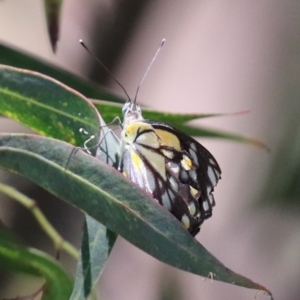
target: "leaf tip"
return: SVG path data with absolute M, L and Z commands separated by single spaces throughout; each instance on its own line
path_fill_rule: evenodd
M 261 290 L 259 290 L 256 294 L 254 298 L 256 300 L 258 300 L 258 295 L 261 293 L 266 293 L 268 296 L 270 300 L 274 300 L 274 297 L 270 290 L 267 289 L 261 286 Z
M 248 142 L 253 145 L 260 148 L 264 149 L 266 152 L 270 153 L 271 151 L 270 147 L 268 145 L 261 141 L 254 139 L 248 139 Z

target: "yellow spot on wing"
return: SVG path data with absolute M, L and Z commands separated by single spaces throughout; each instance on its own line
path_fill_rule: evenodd
M 191 170 L 193 168 L 193 164 L 191 160 L 191 159 L 186 156 L 183 156 L 183 158 L 181 162 L 183 168 L 187 171 Z
M 134 122 L 130 124 L 125 128 L 126 133 L 130 135 L 136 135 L 138 130 L 141 132 L 145 131 L 146 130 L 153 129 L 151 125 L 143 122 Z
M 185 215 L 187 214 L 183 215 L 181 219 L 181 223 L 183 224 L 186 229 L 189 229 L 190 225 L 190 221 L 187 215 Z
M 131 155 L 132 163 L 133 164 L 135 168 L 139 168 L 139 170 L 142 166 L 143 168 L 143 162 L 139 155 L 134 151 L 131 151 Z
M 195 197 L 194 198 L 198 199 L 200 197 L 201 193 L 201 192 L 197 190 L 191 186 L 190 185 L 190 190 L 191 194 Z
M 180 151 L 181 149 L 180 143 L 178 138 L 173 134 L 172 133 L 165 130 L 157 129 L 155 131 L 158 136 L 160 137 L 161 141 L 161 145 L 172 147 L 176 150 Z

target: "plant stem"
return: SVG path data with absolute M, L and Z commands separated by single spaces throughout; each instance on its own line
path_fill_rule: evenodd
M 80 258 L 79 257 L 79 253 L 77 249 L 71 244 L 65 240 L 63 238 L 55 229 L 47 219 L 43 213 L 39 208 L 36 202 L 33 200 L 10 186 L 0 183 L 0 192 L 6 195 L 15 200 L 30 210 L 42 228 L 53 242 L 56 250 L 63 250 L 76 259 Z

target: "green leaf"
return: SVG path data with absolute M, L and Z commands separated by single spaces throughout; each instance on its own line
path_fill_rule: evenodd
M 90 136 L 80 134 L 79 129 L 83 128 L 91 135 L 97 135 L 100 127 L 98 117 L 94 109 L 89 102 L 84 96 L 53 79 L 38 73 L 6 66 L 0 66 L 0 95 L 2 99 L 0 103 L 0 112 L 21 122 L 39 133 L 67 141 L 79 146 L 83 146 L 84 141 Z M 143 109 L 143 113 L 146 119 L 151 119 L 167 123 L 181 130 L 189 135 L 221 138 L 241 142 L 248 143 L 268 150 L 267 146 L 259 140 L 232 133 L 187 125 L 184 123 L 200 118 L 215 116 L 220 116 L 223 114 L 183 114 L 163 113 L 147 109 Z M 92 100 L 106 122 L 110 122 L 117 116 L 121 115 L 122 105 L 105 101 Z M 31 103 L 36 104 L 31 107 Z M 19 107 L 19 103 L 24 103 L 20 106 Z
M 177 124 L 182 124 L 196 119 L 216 116 L 220 116 L 223 114 L 185 114 L 169 113 L 152 110 L 148 108 L 143 108 L 143 115 L 146 119 L 157 120 L 162 121 L 174 126 Z M 90 99 L 95 106 L 101 114 L 101 115 L 107 123 L 112 121 L 116 116 L 120 116 L 122 110 L 123 104 L 115 103 L 110 102 L 101 100 Z
M 12 117 L 16 120 L 43 134 L 72 142 L 80 147 L 88 137 L 80 133 L 78 128 L 84 128 L 87 132 L 96 133 L 100 132 L 100 125 L 98 113 L 85 97 L 56 81 L 46 76 L 34 72 L 3 66 L 0 69 L 0 93 L 1 97 L 0 108 L 0 112 L 8 116 Z M 104 127 L 102 131 L 106 135 L 105 142 L 101 145 L 102 151 L 99 151 L 98 157 L 104 159 L 103 154 L 106 153 L 105 158 L 107 162 L 112 164 L 115 160 L 114 155 L 118 146 L 118 142 L 114 137 L 111 141 L 111 135 L 107 127 Z M 97 266 L 95 261 L 93 264 L 94 269 L 99 268 L 99 272 L 103 268 L 104 264 Z M 97 225 L 94 223 L 87 225 L 87 229 L 95 229 Z M 93 286 L 99 274 L 94 276 L 92 284 Z M 103 225 L 98 223 L 99 230 L 103 230 Z M 91 236 L 90 232 L 84 232 L 84 235 Z M 104 149 L 108 142 L 111 147 Z M 89 223 L 91 218 L 85 220 Z M 83 245 L 86 249 L 89 245 Z M 102 261 L 106 260 L 103 257 Z M 90 250 L 93 252 L 94 248 Z M 96 271 L 92 274 L 96 274 Z
M 199 136 L 204 137 L 219 138 L 232 141 L 246 143 L 263 149 L 269 152 L 270 150 L 268 146 L 264 143 L 261 141 L 254 138 L 248 137 L 241 135 L 233 133 L 221 131 L 220 130 L 210 129 L 202 127 L 197 127 L 181 124 L 177 124 L 176 128 L 192 136 Z
M 2 96 L 2 101 L 0 104 L 0 110 L 4 114 L 11 117 L 20 122 L 43 134 L 67 140 L 78 145 L 82 145 L 87 138 L 77 130 L 73 131 L 72 128 L 83 128 L 89 132 L 99 132 L 100 125 L 98 113 L 83 96 L 50 78 L 34 72 L 7 67 L 0 68 L 0 93 Z M 81 278 L 85 280 L 85 287 L 89 286 L 89 293 L 97 280 L 108 256 L 108 254 L 103 253 L 102 261 L 93 260 L 92 281 L 87 281 L 85 276 Z M 88 230 L 92 228 L 93 232 L 84 231 L 90 239 L 97 227 L 95 220 L 92 224 L 88 224 L 86 228 Z M 85 257 L 83 257 L 84 267 L 91 262 Z M 104 226 L 97 222 L 100 230 L 104 231 Z M 87 218 L 87 223 L 91 222 L 91 218 Z M 92 247 L 90 251 L 99 250 Z M 83 244 L 85 250 L 89 246 Z M 107 238 L 104 237 L 102 243 Z M 77 283 L 75 287 L 80 287 Z M 79 262 L 79 268 L 82 266 Z M 79 280 L 79 274 L 76 279 Z
M 46 285 L 44 294 L 42 298 L 44 300 L 68 300 L 71 294 L 73 284 L 69 275 L 67 275 L 54 259 L 42 252 L 32 249 L 27 249 L 12 243 L 6 241 L 2 239 L 0 243 L 0 267 L 6 270 L 10 270 L 20 272 L 22 272 L 33 275 L 42 276 L 45 280 Z
M 77 267 L 75 282 L 71 300 L 83 300 L 87 298 L 96 284 L 103 270 L 117 236 L 101 224 L 86 214 L 86 218 L 84 226 L 84 232 L 81 251 L 81 257 Z
M 41 228 L 48 236 L 52 240 L 57 251 L 63 250 L 70 254 L 76 259 L 78 258 L 78 251 L 59 234 L 47 219 L 34 200 L 21 193 L 9 185 L 3 184 L 0 181 L 0 193 L 5 195 L 18 202 L 29 210 L 35 218 Z
M 0 66 L 0 112 L 5 115 L 15 120 L 20 122 L 41 134 L 67 141 L 75 145 L 82 146 L 87 139 L 92 135 L 98 135 L 100 131 L 100 123 L 98 113 L 95 109 L 85 97 L 77 92 L 49 77 L 35 72 L 24 70 L 6 66 Z M 88 132 L 88 136 L 79 131 L 82 128 Z
M 48 190 L 54 194 L 76 206 L 98 221 L 102 223 L 114 232 L 121 235 L 130 242 L 159 260 L 180 269 L 206 277 L 211 271 L 214 275 L 214 279 L 249 288 L 263 290 L 270 294 L 266 288 L 228 269 L 212 255 L 196 240 L 187 232 L 178 220 L 166 210 L 141 190 L 131 183 L 114 169 L 81 151 L 77 152 L 70 161 L 68 170 L 63 169 L 72 147 L 68 144 L 47 138 L 23 135 L 1 135 L 0 140 L 0 167 L 24 176 Z
M 57 41 L 59 40 L 59 26 L 60 16 L 61 12 L 62 0 L 45 0 L 45 8 L 47 24 L 47 27 L 53 52 L 56 52 Z
M 27 69 L 39 72 L 54 78 L 83 94 L 87 97 L 105 100 L 122 103 L 124 102 L 124 99 L 115 95 L 99 85 L 86 80 L 57 67 L 45 62 L 38 58 L 33 56 L 14 49 L 10 47 L 4 45 L 0 43 L 0 64 L 3 64 L 13 66 L 19 68 Z
M 104 269 L 105 263 L 115 242 L 117 235 L 95 220 L 86 214 L 81 249 L 81 256 L 77 266 L 76 278 L 74 288 L 71 299 L 74 300 L 85 299 L 92 291 Z M 116 166 L 117 164 L 115 154 L 119 144 L 118 140 L 112 131 L 107 127 L 108 126 L 103 126 L 102 130 L 105 137 L 97 150 L 97 158 L 105 162 L 111 166 Z M 105 124 L 101 117 L 101 124 L 106 125 Z
M 123 99 L 108 92 L 103 88 L 79 78 L 65 71 L 49 65 L 36 58 L 22 53 L 6 46 L 0 44 L 0 63 L 6 64 L 19 67 L 26 68 L 42 72 L 74 88 L 85 95 L 87 97 L 97 99 L 107 100 L 115 102 L 124 103 Z M 270 150 L 265 144 L 259 140 L 243 136 L 238 134 L 230 133 L 198 127 L 196 128 L 183 123 L 200 118 L 222 115 L 223 114 L 185 114 L 187 115 L 178 114 L 164 113 L 146 109 L 144 107 L 143 112 L 145 118 L 165 122 L 184 131 L 187 134 L 197 136 L 216 137 L 250 144 Z M 121 111 L 122 105 L 115 105 L 112 103 L 106 103 L 106 101 L 92 100 L 98 109 L 106 122 L 110 122 L 117 116 L 121 116 Z
M 264 143 L 256 139 L 248 137 L 243 136 L 238 134 L 216 130 L 198 126 L 197 127 L 186 124 L 187 122 L 198 119 L 202 118 L 223 116 L 229 114 L 189 114 L 167 113 L 155 111 L 147 108 L 143 108 L 143 115 L 145 119 L 155 120 L 158 121 L 163 122 L 175 127 L 180 130 L 189 135 L 199 137 L 211 137 L 224 139 L 238 142 L 247 143 L 258 147 L 263 148 L 269 152 L 269 149 Z M 95 100 L 91 100 L 98 110 L 105 121 L 109 123 L 117 116 L 121 116 L 122 105 L 105 101 Z M 244 112 L 236 113 L 230 115 L 239 114 Z

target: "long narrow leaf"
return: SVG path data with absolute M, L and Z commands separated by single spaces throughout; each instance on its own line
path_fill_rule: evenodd
M 71 300 L 84 300 L 91 293 L 104 269 L 105 263 L 116 240 L 117 236 L 116 234 L 108 229 L 103 225 L 86 214 L 85 217 L 85 223 L 81 248 L 81 255 L 77 267 L 75 282 Z M 101 117 L 101 122 L 103 134 L 104 137 L 97 150 L 97 158 L 112 166 L 117 164 L 115 155 L 119 142 L 113 132 L 108 129 Z
M 59 39 L 60 19 L 61 9 L 63 0 L 45 0 L 45 11 L 47 23 L 47 27 L 50 40 L 53 52 L 56 52 L 57 43 Z
M 125 101 L 122 98 L 115 95 L 103 87 L 79 77 L 64 70 L 45 62 L 41 59 L 34 56 L 0 43 L 0 64 L 8 65 L 19 68 L 27 69 L 43 73 L 44 74 L 56 79 L 72 88 L 73 88 L 85 95 L 86 97 L 99 99 L 121 103 Z
M 189 114 L 167 113 L 152 110 L 147 108 L 143 108 L 143 116 L 147 119 L 159 121 L 169 124 L 181 130 L 187 134 L 198 137 L 208 137 L 219 138 L 239 142 L 250 144 L 255 146 L 269 150 L 267 146 L 262 142 L 254 138 L 244 136 L 240 134 L 211 129 L 199 126 L 191 126 L 185 123 L 193 120 L 211 117 L 218 117 L 229 114 Z M 97 108 L 106 122 L 112 121 L 116 116 L 120 116 L 122 106 L 121 104 L 104 101 L 92 100 L 93 103 Z
M 74 289 L 70 300 L 83 300 L 87 298 L 96 284 L 102 272 L 113 245 L 117 236 L 113 232 L 109 232 L 106 227 L 86 214 L 86 218 L 84 228 L 84 232 L 81 250 L 81 259 L 77 267 Z
M 32 249 L 27 249 L 10 242 L 4 241 L 2 238 L 0 245 L 0 267 L 6 270 L 21 272 L 33 275 L 42 276 L 45 280 L 45 290 L 42 300 L 68 300 L 71 294 L 73 284 L 70 276 L 66 274 L 53 258 L 39 251 Z
M 72 142 L 79 146 L 83 146 L 84 141 L 90 136 L 85 135 L 79 131 L 80 127 L 91 134 L 100 133 L 100 117 L 97 111 L 84 96 L 51 78 L 35 72 L 5 66 L 0 67 L 0 94 L 1 98 L 0 107 L 0 112 L 17 120 L 31 128 L 43 134 Z M 82 246 L 86 251 L 91 244 L 90 252 L 92 257 L 98 256 L 100 261 L 98 266 L 98 260 L 91 262 L 89 257 L 85 255 L 81 256 L 78 268 L 84 265 L 93 264 L 92 280 L 85 282 L 86 276 L 80 279 L 81 271 L 77 271 L 75 289 L 83 291 L 83 282 L 85 287 L 89 286 L 88 291 L 92 289 L 104 266 L 104 262 L 107 260 L 109 253 L 103 252 L 101 258 L 99 258 L 99 247 L 103 247 L 105 242 L 110 243 L 106 238 L 106 233 L 103 229 L 103 225 L 95 221 L 90 218 L 86 218 L 86 231 L 84 231 L 83 242 Z M 98 157 L 103 159 L 112 164 L 113 154 L 102 157 L 104 152 L 109 153 L 108 146 L 116 152 L 119 143 L 115 140 L 110 141 L 110 135 L 106 126 L 102 131 L 105 136 L 105 143 L 101 143 L 101 149 L 104 151 L 99 151 Z M 101 241 L 92 241 L 93 234 L 96 230 L 99 225 L 97 238 L 99 238 L 99 232 L 104 233 Z M 101 243 L 100 246 L 94 243 Z M 114 145 L 110 144 L 114 141 Z M 92 228 L 92 232 L 88 231 Z
M 53 137 L 67 141 L 75 145 L 82 146 L 89 136 L 83 134 L 82 129 L 92 135 L 98 135 L 100 131 L 100 123 L 97 111 L 82 95 L 57 81 L 47 76 L 34 72 L 15 68 L 7 66 L 0 66 L 0 111 L 1 113 L 22 123 L 41 134 Z
M 33 136 L 11 135 L 2 135 L 0 139 L 0 166 L 5 169 L 22 175 L 30 179 L 56 195 L 81 209 L 97 220 L 141 249 L 165 263 L 189 272 L 203 276 L 207 276 L 211 271 L 214 275 L 214 279 L 249 288 L 259 289 L 270 293 L 266 288 L 228 269 L 205 249 L 198 241 L 194 239 L 172 215 L 143 192 L 112 168 L 96 159 L 80 151 L 74 156 L 70 162 L 68 170 L 65 170 L 65 163 L 72 148 L 68 144 L 51 139 Z

